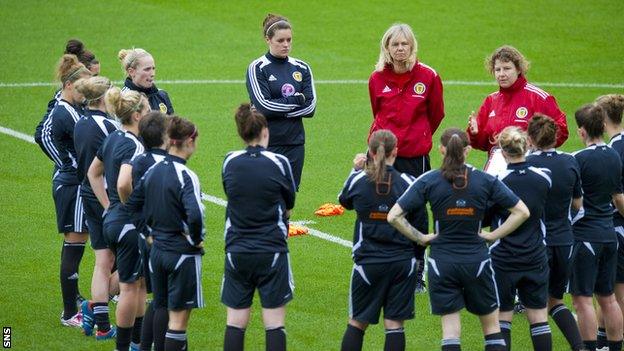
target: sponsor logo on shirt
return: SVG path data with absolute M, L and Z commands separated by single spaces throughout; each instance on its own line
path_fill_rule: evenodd
M 297 71 L 296 71 L 292 73 L 292 76 L 295 81 L 300 82 L 302 81 L 302 76 L 301 72 Z
M 491 118 L 495 117 L 496 114 L 494 110 L 492 110 L 489 115 L 488 117 Z
M 382 93 L 386 93 L 391 92 L 391 89 L 386 85 L 384 89 L 383 88 Z
M 291 96 L 295 93 L 295 89 L 293 85 L 288 83 L 282 85 L 281 90 L 283 97 L 287 97 Z
M 268 81 L 275 81 L 278 79 L 273 75 L 271 74 L 268 79 Z
M 415 84 L 413 89 L 416 94 L 420 95 L 424 94 L 426 90 L 426 85 L 421 82 L 419 82 Z
M 519 107 L 516 111 L 516 117 L 523 119 L 527 117 L 528 115 L 528 111 L 526 107 Z
M 466 207 L 466 201 L 463 199 L 459 199 L 457 200 L 456 201 L 456 206 L 459 207 Z
M 456 207 L 447 209 L 446 214 L 450 216 L 474 216 L 475 214 L 475 209 L 472 207 L 466 207 L 467 205 L 467 201 L 463 199 L 459 199 L 455 202 Z
M 159 106 L 160 111 L 163 113 L 167 113 L 168 110 L 166 105 L 164 103 L 160 103 Z

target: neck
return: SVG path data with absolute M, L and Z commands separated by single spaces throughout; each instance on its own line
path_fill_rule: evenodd
M 398 74 L 401 74 L 407 72 L 409 69 L 407 62 L 394 62 L 392 63 L 393 69 L 393 71 Z
M 135 135 L 139 135 L 138 124 L 132 124 L 130 125 L 122 125 L 123 130 L 133 133 Z
M 170 154 L 174 156 L 176 156 L 182 158 L 186 160 L 190 157 L 190 155 L 186 149 L 187 148 L 180 148 L 173 146 L 169 151 Z
M 89 109 L 96 110 L 104 112 L 106 112 L 104 99 L 99 99 L 88 104 Z
M 269 50 L 270 55 L 271 55 L 276 58 L 281 59 L 285 59 L 288 57 L 286 56 L 281 56 L 270 51 Z
M 69 103 L 74 104 L 74 102 L 71 98 L 69 91 L 63 89 L 61 93 L 61 99 L 62 99 L 69 102 Z
M 507 161 L 508 164 L 512 164 L 516 163 L 525 162 L 525 156 L 523 155 L 514 157 L 509 157 L 508 156 Z
M 611 123 L 606 123 L 605 130 L 605 131 L 609 137 L 610 138 L 614 136 L 623 132 L 624 130 L 624 129 L 621 124 L 617 125 L 609 124 Z
M 389 166 L 392 166 L 394 164 L 396 157 L 392 156 L 391 156 L 387 158 L 385 164 Z
M 603 139 L 600 137 L 596 137 L 598 138 L 588 138 L 584 140 L 586 146 L 588 146 L 594 144 L 598 144 L 603 142 Z

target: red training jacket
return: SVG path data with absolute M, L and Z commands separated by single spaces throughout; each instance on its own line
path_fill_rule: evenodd
M 440 124 L 444 116 L 443 87 L 439 76 L 434 69 L 418 61 L 411 71 L 401 74 L 394 73 L 391 66 L 387 66 L 382 72 L 374 71 L 369 80 L 369 91 L 374 119 L 369 132 L 369 138 L 372 133 L 380 129 L 387 129 L 393 132 L 398 140 L 398 156 L 402 157 L 411 158 L 428 154 L 432 146 L 432 136 Z
M 517 126 L 526 131 L 529 121 L 535 113 L 541 113 L 552 118 L 557 126 L 557 132 L 556 147 L 562 145 L 568 138 L 566 115 L 560 110 L 554 97 L 543 90 L 527 82 L 526 78 L 520 75 L 514 84 L 508 88 L 502 88 L 486 97 L 477 115 L 478 131 L 476 135 L 471 134 L 468 126 L 467 131 L 472 147 L 488 152 L 496 143 L 496 136 L 507 126 Z

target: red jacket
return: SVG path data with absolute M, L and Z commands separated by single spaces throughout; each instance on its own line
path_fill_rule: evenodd
M 477 149 L 489 151 L 495 143 L 495 138 L 506 126 L 517 126 L 526 131 L 529 121 L 535 113 L 541 113 L 550 117 L 556 122 L 557 130 L 556 148 L 567 140 L 568 134 L 566 116 L 559 108 L 554 97 L 543 90 L 527 82 L 524 76 L 520 75 L 514 84 L 508 88 L 502 88 L 486 97 L 477 115 L 478 131 L 476 135 L 471 134 L 469 128 L 467 130 L 472 146 Z
M 432 136 L 440 124 L 444 116 L 443 87 L 439 75 L 430 67 L 418 61 L 411 71 L 401 74 L 394 73 L 391 67 L 387 66 L 382 72 L 374 71 L 369 80 L 369 91 L 374 119 L 368 137 L 375 131 L 381 129 L 390 129 L 398 139 L 398 156 L 409 158 L 427 155 L 432 148 Z

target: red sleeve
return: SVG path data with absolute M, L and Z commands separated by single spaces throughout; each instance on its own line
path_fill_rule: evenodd
M 374 119 L 378 110 L 378 106 L 376 105 L 376 101 L 374 89 L 375 73 L 373 72 L 369 79 L 369 85 L 368 83 L 370 101 L 373 115 L 373 119 Z
M 429 97 L 428 108 L 428 117 L 431 133 L 432 136 L 438 128 L 441 122 L 445 115 L 444 109 L 443 92 L 443 87 L 441 79 L 439 75 L 436 75 L 433 80 Z
M 555 98 L 553 96 L 549 96 L 545 103 L 545 114 L 550 117 L 554 120 L 557 127 L 557 134 L 556 147 L 561 146 L 567 139 L 569 134 L 567 126 L 566 116 L 564 112 L 560 110 Z
M 490 148 L 489 137 L 485 131 L 486 126 L 488 121 L 488 116 L 489 108 L 491 103 L 489 95 L 484 101 L 481 106 L 479 110 L 477 115 L 478 133 L 474 135 L 470 133 L 470 129 L 469 125 L 466 131 L 470 139 L 471 146 L 476 149 L 485 151 L 489 151 Z

